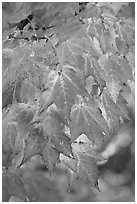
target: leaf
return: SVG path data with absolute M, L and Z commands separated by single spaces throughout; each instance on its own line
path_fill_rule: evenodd
M 132 72 L 135 72 L 135 47 L 133 46 L 132 45 L 129 49 L 128 53 L 126 53 L 126 57 L 128 61 L 130 66 L 131 66 L 132 70 Z
M 99 1 L 98 6 L 102 7 L 106 7 L 115 12 L 115 14 L 117 14 L 123 5 L 127 5 L 127 3 L 125 2 L 100 2 Z
M 56 107 L 63 109 L 68 116 L 72 105 L 74 104 L 75 96 L 78 95 L 84 96 L 88 96 L 88 92 L 87 92 L 79 78 L 76 75 L 76 73 L 70 66 L 66 65 L 67 66 L 63 66 L 61 71 L 53 73 L 53 79 L 49 84 L 49 91 L 45 98 L 45 105 L 44 103 L 42 109 L 46 109 L 53 103 L 54 103 L 58 106 Z
M 25 192 L 23 183 L 20 176 L 19 177 L 18 173 L 13 170 L 13 171 L 9 169 L 8 170 L 4 170 L 2 176 L 2 201 L 4 202 L 8 202 L 11 196 L 15 196 L 23 200 L 24 201 L 26 201 L 26 194 Z
M 50 173 L 52 172 L 55 167 L 55 166 L 59 161 L 59 152 L 54 148 L 49 145 L 51 144 L 47 144 L 47 145 L 44 149 L 42 153 L 42 158 L 43 162 L 45 162 L 47 166 Z
M 83 133 L 85 133 L 89 139 L 90 140 L 96 144 L 98 148 L 100 148 L 102 144 L 103 140 L 103 132 L 106 134 L 108 134 L 108 129 L 107 124 L 105 120 L 101 114 L 99 110 L 94 104 L 89 104 L 83 103 L 81 104 L 75 105 L 71 112 L 71 120 L 70 124 L 71 136 L 71 140 L 74 141 Z
M 4 108 L 11 104 L 12 104 L 13 100 L 13 98 L 14 88 L 12 84 L 11 86 L 6 88 L 6 90 L 2 92 L 2 108 Z
M 73 155 L 71 144 L 70 139 L 64 132 L 58 132 L 54 134 L 51 139 L 52 144 L 53 144 L 57 151 L 69 157 L 72 157 Z
M 115 55 L 111 55 L 108 59 L 103 67 L 102 67 L 105 73 L 106 83 L 107 88 L 112 97 L 114 101 L 116 101 L 119 94 L 119 92 L 121 88 L 122 83 L 126 83 L 128 79 L 133 80 L 132 71 L 130 65 L 129 65 L 127 60 L 123 58 L 119 57 Z
M 96 83 L 98 84 L 101 89 L 105 86 L 105 79 L 102 71 L 100 66 L 99 65 L 98 61 L 95 59 L 89 56 L 89 60 L 91 65 L 92 73 L 91 74 L 94 78 Z
M 100 53 L 101 55 L 102 53 L 99 41 L 94 37 L 93 38 L 93 42 L 94 46 Z
M 115 24 L 119 35 L 120 37 L 129 47 L 135 44 L 135 23 L 133 19 L 132 18 L 126 19 L 127 18 L 123 19 L 122 18 L 121 22 L 118 22 Z
M 78 157 L 78 167 L 76 175 L 77 179 L 83 180 L 81 181 L 89 185 L 89 187 L 94 186 L 92 187 L 98 188 L 97 184 L 98 178 L 98 171 L 96 163 L 94 158 L 91 157 L 85 154 L 79 152 L 77 155 Z
M 19 73 L 23 73 L 23 70 L 25 70 L 27 66 L 27 61 L 30 54 L 31 54 L 30 49 L 30 45 L 27 45 L 27 43 L 25 43 L 15 48 L 15 49 L 8 53 L 8 58 L 10 59 L 10 63 L 4 68 L 3 66 L 4 71 L 2 75 L 3 81 L 3 88 L 9 84 L 16 79 L 16 77 Z
M 96 19 L 94 21 L 90 21 L 88 26 L 87 31 L 88 36 L 92 38 L 93 40 L 94 36 L 98 41 L 100 41 L 100 37 L 102 32 L 104 28 L 104 25 L 102 23 L 100 18 Z
M 21 103 L 22 102 L 28 103 L 26 102 L 34 103 L 35 99 L 35 89 L 31 82 L 27 80 L 25 80 L 22 85 L 20 92 Z
M 120 116 L 129 120 L 129 118 L 127 108 L 127 103 L 124 98 L 120 95 L 118 97 L 116 103 L 114 102 L 112 98 L 108 92 L 104 90 L 103 93 L 102 97 L 103 103 L 105 110 L 106 114 L 110 121 L 110 127 L 113 131 L 116 126 L 117 126 L 119 122 Z
M 76 66 L 80 68 L 81 70 L 83 69 L 82 66 L 84 63 L 83 53 L 84 54 L 89 54 L 93 57 L 98 58 L 100 55 L 100 51 L 99 51 L 95 48 L 94 43 L 87 38 L 86 33 L 86 27 L 84 24 L 83 27 L 77 33 L 74 37 L 61 44 L 57 49 L 57 53 L 59 61 L 61 66 L 65 64 L 65 63 L 69 63 L 72 66 Z
M 4 153 L 3 158 L 4 165 L 9 166 L 11 165 L 15 167 L 19 167 L 22 163 L 24 155 L 25 142 L 25 138 L 26 138 L 33 125 L 30 125 L 30 123 L 34 117 L 33 106 L 30 108 L 28 105 L 24 104 L 16 104 L 18 105 L 13 105 L 10 110 L 6 116 L 3 120 L 3 155 Z
M 114 75 L 112 71 L 111 74 L 108 78 L 106 85 L 107 85 L 107 88 L 112 97 L 115 102 L 116 102 L 118 96 L 121 88 L 122 87 L 120 81 L 115 75 L 115 73 Z
M 47 139 L 45 134 L 44 136 L 44 133 L 41 127 L 39 126 L 37 127 L 36 127 L 30 131 L 29 135 L 28 136 L 28 137 L 25 142 L 24 157 L 23 162 L 27 161 L 29 159 L 33 156 L 37 154 L 41 154 L 41 153 L 47 144 Z
M 73 150 L 75 153 L 75 154 L 79 153 L 83 153 L 82 152 L 89 156 L 93 157 L 94 158 L 96 162 L 101 162 L 105 160 L 106 160 L 101 154 L 98 150 L 94 149 L 89 143 L 82 143 L 78 142 L 80 143 L 74 143 L 72 146 Z
M 18 133 L 16 138 L 15 141 L 15 145 L 12 151 L 12 155 L 11 158 L 12 158 L 11 162 L 12 166 L 17 168 L 18 166 L 19 168 L 22 163 L 24 156 L 25 141 L 23 137 Z
M 14 149 L 15 143 L 16 138 L 18 133 L 17 128 L 17 123 L 15 122 L 10 122 L 7 124 L 8 134 L 10 146 L 13 150 Z
M 43 115 L 41 119 L 41 124 L 45 133 L 48 135 L 51 140 L 51 137 L 58 132 L 60 132 L 63 127 L 63 125 L 62 124 L 67 122 L 61 117 L 64 115 L 60 116 L 60 115 L 58 111 L 58 110 L 54 104 L 50 106 Z
M 120 37 L 116 37 L 115 41 L 116 41 L 117 50 L 118 50 L 120 54 L 125 54 L 126 50 L 127 52 L 127 47 L 125 42 L 123 41 L 122 40 Z
M 102 30 L 102 33 L 100 37 L 100 45 L 102 49 L 103 53 L 115 53 L 117 52 L 116 41 L 115 43 L 116 34 L 114 28 L 108 28 L 110 29 L 103 32 Z
M 82 64 L 84 63 L 84 59 L 82 57 L 82 50 L 78 50 L 74 47 L 71 47 L 71 43 L 70 45 L 69 41 L 67 41 L 63 43 L 57 48 L 57 53 L 60 64 L 60 65 L 64 65 L 68 63 L 72 66 L 76 66 L 80 68 L 82 68 Z
M 23 202 L 25 201 L 15 196 L 11 196 L 9 200 L 9 202 Z
M 67 156 L 61 155 L 60 158 L 61 162 L 68 168 L 75 172 L 77 171 L 77 164 L 78 162 L 76 158 L 75 159 L 73 158 L 68 158 Z
M 9 120 L 8 122 L 9 116 L 9 112 L 5 111 L 3 112 L 2 125 L 2 165 L 6 167 L 7 166 L 9 165 L 9 158 L 11 155 L 11 145 L 9 139 L 9 130 L 8 126 Z
M 26 104 L 20 103 L 21 104 L 14 105 L 12 111 L 14 112 L 13 115 L 13 121 L 16 121 L 18 125 L 18 129 L 21 135 L 22 134 L 24 136 L 28 133 L 31 127 L 31 124 L 30 124 L 33 118 L 34 118 L 35 110 L 36 112 L 35 107 L 36 106 L 31 106 L 31 107 Z

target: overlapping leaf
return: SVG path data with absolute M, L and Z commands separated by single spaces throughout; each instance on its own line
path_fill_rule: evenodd
M 68 175 L 70 188 L 77 182 L 80 180 L 85 183 L 89 185 L 89 187 L 93 186 L 99 190 L 98 185 L 98 173 L 97 162 L 101 162 L 105 160 L 98 151 L 92 148 L 89 144 L 85 143 L 73 143 L 72 146 L 75 158 L 75 159 L 68 158 L 63 155 L 63 157 L 61 157 L 61 160 L 70 171 L 67 172 L 69 173 Z
M 21 69 L 22 67 L 25 71 L 25 66 L 27 62 L 28 57 L 31 53 L 30 44 L 29 47 L 26 43 L 24 44 L 23 44 L 14 49 L 9 49 L 12 51 L 10 51 L 6 49 L 3 50 L 4 54 L 6 53 L 7 57 L 10 61 L 6 66 L 4 62 L 3 64 L 3 88 L 8 85 L 14 80 L 15 80 L 16 76 L 19 75 L 19 71 L 21 74 L 22 69 Z
M 44 149 L 42 153 L 42 159 L 46 164 L 49 170 L 49 172 L 52 172 L 55 167 L 56 164 L 59 163 L 59 153 L 56 149 L 52 147 L 50 143 L 48 143 L 46 147 Z
M 34 116 L 35 111 L 31 106 L 31 109 L 28 105 L 24 104 L 17 104 L 12 107 L 3 120 L 3 150 L 6 154 L 6 157 L 2 159 L 4 159 L 5 166 L 10 165 L 15 166 L 13 167 L 18 167 L 20 166 L 22 162 L 24 157 L 25 139 L 29 133 L 33 125 L 30 124 Z
M 12 166 L 17 168 L 18 167 L 21 165 L 24 157 L 24 156 L 25 140 L 23 136 L 19 134 L 19 131 L 15 139 L 15 143 L 14 147 L 12 151 L 11 160 L 12 158 L 11 163 Z
M 68 168 L 75 172 L 77 171 L 77 165 L 78 161 L 77 158 L 68 158 L 67 156 L 61 155 L 61 158 L 60 159 L 63 164 Z
M 114 101 L 116 101 L 119 94 L 120 89 L 122 84 L 127 82 L 127 80 L 131 80 L 133 81 L 132 71 L 130 66 L 127 60 L 123 58 L 119 57 L 115 55 L 111 55 L 110 58 L 107 59 L 103 67 L 102 67 L 105 73 L 106 83 L 107 88 L 112 97 Z
M 123 18 L 121 21 L 122 22 L 117 22 L 116 25 L 117 30 L 120 37 L 122 41 L 126 43 L 129 47 L 130 46 L 135 44 L 135 27 L 134 23 L 135 24 L 134 20 L 130 18 L 128 19 Z
M 71 145 L 70 138 L 63 132 L 61 132 L 57 133 L 59 132 L 56 133 L 52 136 L 51 141 L 54 146 L 56 149 L 57 150 L 61 153 L 62 153 L 67 156 L 70 157 L 72 157 L 73 154 Z
M 114 102 L 112 98 L 108 92 L 104 90 L 103 95 L 103 102 L 107 117 L 108 117 L 108 121 L 110 121 L 110 127 L 112 130 L 117 126 L 119 122 L 120 116 L 124 118 L 129 120 L 129 118 L 127 108 L 127 103 L 125 99 L 120 95 L 118 97 L 116 103 Z
M 82 103 L 83 104 L 74 105 L 76 106 L 72 109 L 71 116 L 70 128 L 71 132 L 71 140 L 74 141 L 83 133 L 85 133 L 89 139 L 90 140 L 92 141 L 100 148 L 102 144 L 103 140 L 103 132 L 106 134 L 108 134 L 108 129 L 107 124 L 100 111 L 94 104 L 90 104 Z
M 26 80 L 25 80 L 21 88 L 20 93 L 21 102 L 23 102 L 28 103 L 26 102 L 34 103 L 35 99 L 35 88 L 30 81 Z
M 44 135 L 43 129 L 39 126 L 31 130 L 26 140 L 25 139 L 25 144 L 24 153 L 23 162 L 27 161 L 28 159 L 37 154 L 41 154 L 41 153 L 47 144 L 47 139 L 46 135 Z
M 83 182 L 95 187 L 96 187 L 97 182 L 98 178 L 98 170 L 95 162 L 93 158 L 89 156 L 82 153 L 78 153 L 78 158 L 79 162 L 78 166 L 77 177 L 81 177 L 80 178 Z
M 13 114 L 13 121 L 16 121 L 18 125 L 18 130 L 20 134 L 24 137 L 25 137 L 25 136 L 30 130 L 31 126 L 31 122 L 33 119 L 36 112 L 35 106 L 29 107 L 28 105 L 21 103 L 22 104 L 15 105 L 13 108 L 14 113 Z
M 95 149 L 90 145 L 87 143 L 77 143 L 79 144 L 74 144 L 72 145 L 73 149 L 73 150 L 76 154 L 80 152 L 81 152 L 95 159 L 96 162 L 101 162 L 105 160 L 106 160 L 101 154 L 100 152 Z
M 108 52 L 112 53 L 116 53 L 117 51 L 116 43 L 115 41 L 116 35 L 115 30 L 112 26 L 112 28 L 108 28 L 110 29 L 104 32 L 102 32 L 100 39 L 100 43 L 103 53 L 110 53 Z
M 83 70 L 83 66 L 84 62 L 83 54 L 87 54 L 88 53 L 93 57 L 98 58 L 100 55 L 99 51 L 95 48 L 94 43 L 88 38 L 87 31 L 87 26 L 83 25 L 83 27 L 78 31 L 74 37 L 68 40 L 60 45 L 57 50 L 57 54 L 61 65 L 62 64 L 69 63 L 70 65 L 79 67 L 82 71 Z
M 73 104 L 74 104 L 75 96 L 78 95 L 84 96 L 88 96 L 88 93 L 80 80 L 76 75 L 76 73 L 70 66 L 66 65 L 67 66 L 63 66 L 61 71 L 58 72 L 56 71 L 52 73 L 52 79 L 53 80 L 49 79 L 49 88 L 48 92 L 45 96 L 45 101 L 42 108 L 44 109 L 48 108 L 51 104 L 55 103 L 57 106 L 58 107 L 62 109 L 69 115 L 70 110 Z
M 41 118 L 41 124 L 45 133 L 50 137 L 50 140 L 53 135 L 54 137 L 54 134 L 59 133 L 61 132 L 64 127 L 64 125 L 68 125 L 66 120 L 65 115 L 62 110 L 58 109 L 55 105 L 54 103 L 53 105 L 48 108 Z
M 88 68 L 93 70 L 89 72 L 91 73 L 90 76 L 91 74 L 94 78 L 99 87 L 102 88 L 105 86 L 105 79 L 102 72 L 101 67 L 99 65 L 98 61 L 96 59 L 89 56 L 88 59 L 89 57 L 90 65 L 92 67 Z

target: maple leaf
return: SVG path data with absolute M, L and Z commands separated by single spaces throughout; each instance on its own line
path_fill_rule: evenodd
M 78 95 L 84 96 L 88 96 L 88 92 L 87 91 L 80 80 L 76 75 L 76 72 L 68 65 L 62 67 L 62 71 L 57 72 L 53 72 L 53 78 L 51 82 L 49 84 L 49 90 L 45 97 L 45 102 L 42 108 L 42 109 L 46 110 L 51 104 L 55 103 L 57 106 L 57 107 L 62 109 L 65 110 L 66 114 L 69 115 L 70 110 L 73 104 L 74 104 L 75 96 Z
M 90 186 L 94 186 L 92 187 L 98 188 L 97 184 L 98 178 L 98 171 L 96 163 L 94 159 L 94 158 L 91 157 L 83 153 L 79 153 L 81 152 L 77 153 L 78 161 L 78 166 L 76 174 L 76 178 L 82 180 L 82 182 L 86 183 Z
M 23 136 L 18 133 L 15 139 L 15 143 L 14 147 L 12 151 L 11 160 L 11 164 L 12 166 L 17 168 L 18 167 L 21 165 L 24 157 L 25 140 L 23 137 L 21 137 Z
M 71 145 L 70 138 L 63 132 L 57 132 L 52 136 L 51 141 L 52 143 L 56 149 L 57 150 L 61 153 L 62 153 L 67 156 L 70 157 L 72 157 L 73 154 Z
M 9 143 L 11 148 L 13 149 L 15 144 L 15 140 L 18 133 L 17 128 L 17 123 L 15 122 L 8 122 L 7 126 L 8 132 Z
M 17 104 L 19 105 L 14 105 L 12 109 L 13 113 L 14 111 L 13 116 L 13 121 L 17 122 L 18 126 L 18 130 L 23 137 L 25 137 L 25 136 L 29 131 L 31 127 L 31 122 L 33 119 L 36 112 L 35 106 L 31 106 L 31 108 L 29 105 L 22 103 Z
M 10 62 L 7 67 L 7 65 L 3 64 L 3 76 L 2 74 L 3 82 L 3 88 L 8 84 L 9 84 L 14 80 L 15 80 L 19 73 L 24 72 L 21 70 L 25 70 L 26 68 L 28 58 L 31 53 L 31 49 L 29 44 L 25 43 L 17 47 L 11 50 L 11 49 L 7 51 L 7 48 L 4 52 L 3 50 L 4 54 L 6 51 L 7 55 L 7 59 L 8 57 L 10 60 Z
M 102 49 L 103 53 L 110 53 L 108 52 L 112 53 L 116 53 L 117 52 L 117 48 L 115 40 L 116 36 L 115 29 L 112 27 L 110 27 L 108 31 L 107 29 L 104 33 L 102 30 L 102 33 L 100 37 L 100 45 Z
M 71 120 L 70 124 L 71 136 L 71 140 L 74 141 L 83 133 L 85 133 L 89 139 L 90 140 L 94 142 L 97 146 L 99 148 L 101 147 L 103 140 L 103 133 L 106 134 L 108 134 L 108 129 L 107 124 L 101 113 L 97 107 L 93 104 L 91 104 L 81 103 L 83 104 L 79 104 L 75 105 L 71 112 Z
M 82 65 L 84 60 L 82 57 L 83 52 L 82 48 L 78 47 L 79 46 L 74 45 L 70 42 L 67 39 L 67 41 L 61 44 L 57 49 L 57 54 L 60 64 L 63 65 L 67 63 L 68 63 L 73 66 L 76 66 L 82 69 Z
M 105 79 L 102 71 L 100 66 L 99 65 L 98 61 L 94 58 L 90 56 L 89 55 L 89 59 L 91 67 L 90 69 L 92 69 L 92 71 L 90 71 L 92 76 L 94 77 L 96 83 L 97 83 L 101 90 L 105 85 Z
M 41 126 L 40 126 L 33 128 L 30 132 L 28 136 L 25 141 L 24 155 L 23 162 L 27 161 L 29 159 L 33 156 L 37 154 L 41 154 L 41 153 L 47 144 L 47 139 L 45 134 L 44 136 L 43 128 L 42 130 Z
M 110 58 L 107 59 L 102 68 L 104 70 L 106 81 L 106 85 L 108 90 L 112 97 L 114 101 L 116 101 L 119 94 L 119 92 L 121 88 L 122 84 L 127 82 L 127 80 L 134 80 L 133 77 L 131 68 L 127 60 L 123 58 L 119 57 L 115 55 L 111 55 Z
M 93 157 L 94 158 L 96 162 L 101 162 L 105 160 L 106 160 L 97 149 L 95 149 L 88 143 L 82 143 L 78 142 L 80 143 L 74 143 L 72 146 L 73 150 L 75 153 L 76 154 L 80 152 L 82 152 L 89 156 Z
M 52 172 L 55 167 L 56 164 L 59 163 L 59 153 L 56 149 L 52 147 L 50 143 L 47 143 L 47 145 L 43 150 L 42 154 L 42 158 L 43 162 L 45 162 L 47 166 L 50 173 Z
M 57 49 L 57 54 L 60 64 L 62 65 L 66 63 L 69 63 L 70 65 L 79 67 L 82 71 L 83 69 L 84 60 L 83 55 L 88 53 L 93 57 L 98 58 L 100 55 L 99 51 L 95 48 L 94 44 L 88 37 L 86 32 L 87 28 L 84 24 L 83 26 L 76 34 L 73 38 L 70 39 L 60 45 Z
M 66 24 L 66 26 L 71 19 L 72 23 L 74 18 L 74 13 L 77 12 L 78 8 L 78 3 L 67 2 L 63 3 L 57 2 L 51 3 L 53 2 L 47 3 L 48 2 L 44 3 L 40 3 L 34 4 L 32 2 L 32 10 L 34 14 L 36 17 L 36 24 L 38 27 L 42 27 L 44 26 L 46 28 L 51 25 L 55 25 L 56 27 L 52 30 L 55 32 L 59 31 L 59 35 L 62 31 L 62 27 Z
M 50 106 L 44 113 L 41 117 L 40 121 L 44 131 L 49 137 L 51 139 L 52 136 L 58 132 L 61 132 L 62 128 L 63 130 L 64 125 L 68 125 L 67 123 L 67 119 L 66 121 L 65 116 L 62 110 L 57 109 L 56 105 L 54 104 Z
M 34 110 L 32 106 L 31 108 L 26 104 L 16 104 L 18 105 L 13 105 L 10 110 L 5 117 L 3 121 L 3 152 L 4 150 L 6 154 L 5 162 L 6 162 L 5 165 L 10 165 L 15 167 L 19 167 L 22 163 L 24 157 L 25 139 L 29 133 L 30 130 L 32 129 L 33 125 L 31 122 L 34 116 Z M 8 145 L 9 147 L 9 151 L 8 153 L 6 149 Z M 7 144 L 6 146 L 4 145 Z M 6 160 L 7 157 L 7 162 Z
M 110 121 L 110 127 L 113 131 L 116 126 L 117 126 L 119 122 L 120 116 L 129 120 L 130 119 L 128 115 L 127 107 L 127 103 L 125 99 L 119 94 L 118 98 L 117 99 L 116 104 L 113 100 L 110 94 L 105 90 L 104 89 L 102 97 L 103 103 L 105 110 L 106 114 Z
M 117 29 L 117 31 L 119 35 L 119 36 L 122 40 L 124 42 L 130 47 L 130 46 L 135 44 L 135 23 L 133 19 L 129 18 L 129 19 L 124 18 L 122 19 L 121 20 L 121 21 L 116 23 L 115 25 Z
M 129 3 L 125 2 L 116 2 L 118 3 L 114 2 L 106 2 L 108 3 L 104 2 L 99 2 L 97 5 L 101 7 L 108 7 L 106 8 L 110 9 L 110 11 L 115 13 L 116 14 L 117 14 L 123 5 L 127 5 Z
M 23 102 L 28 103 L 26 102 L 34 103 L 35 99 L 35 88 L 30 81 L 26 80 L 24 80 L 21 88 L 20 93 L 21 102 Z
M 8 106 L 10 104 L 12 104 L 13 100 L 14 87 L 12 84 L 10 87 L 6 87 L 6 90 L 2 92 L 2 108 L 4 108 Z
M 78 161 L 77 158 L 68 158 L 67 156 L 61 155 L 60 154 L 60 159 L 63 164 L 68 168 L 75 172 L 77 171 L 77 165 Z
M 129 49 L 128 53 L 126 53 L 126 57 L 132 69 L 132 72 L 135 72 L 135 47 L 133 46 L 132 45 Z
M 105 160 L 98 151 L 92 148 L 89 144 L 85 143 L 73 143 L 72 147 L 73 149 L 73 151 L 77 159 L 77 170 L 75 173 L 71 173 L 73 174 L 70 183 L 71 183 L 75 182 L 73 181 L 79 179 L 83 181 L 83 182 L 88 184 L 90 187 L 93 186 L 99 190 L 98 185 L 98 175 L 97 162 L 103 161 Z M 69 165 L 71 161 L 70 159 L 69 163 Z

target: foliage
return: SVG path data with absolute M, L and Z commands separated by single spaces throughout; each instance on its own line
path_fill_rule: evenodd
M 103 143 L 109 138 L 114 136 L 121 123 L 130 119 L 127 109 L 127 102 L 125 97 L 125 85 L 132 93 L 134 84 L 134 22 L 133 18 L 126 18 L 119 16 L 119 10 L 128 3 L 76 3 L 72 2 L 40 3 L 11 3 L 3 3 L 3 62 L 2 66 L 3 78 L 2 88 L 3 126 L 3 193 L 3 201 L 18 201 L 28 199 L 24 192 L 23 182 L 17 171 L 35 155 L 40 155 L 42 160 L 46 165 L 51 175 L 56 165 L 60 163 L 66 166 L 69 174 L 69 184 L 73 187 L 73 183 L 78 181 L 86 183 L 90 188 L 95 186 L 99 191 L 98 182 L 98 173 L 97 164 L 106 160 L 101 154 Z M 82 141 L 77 140 L 82 134 Z

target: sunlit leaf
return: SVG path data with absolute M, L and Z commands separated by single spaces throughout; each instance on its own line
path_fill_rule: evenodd
M 56 133 L 52 136 L 51 141 L 54 146 L 56 149 L 57 150 L 61 153 L 62 153 L 67 156 L 70 157 L 72 157 L 73 154 L 71 144 L 70 139 L 65 133 L 61 132 L 58 132 Z
M 71 116 L 71 121 L 70 125 L 71 133 L 71 140 L 74 141 L 83 133 L 85 133 L 89 139 L 89 140 L 93 141 L 99 148 L 102 144 L 103 140 L 103 132 L 106 134 L 108 134 L 108 129 L 107 124 L 100 111 L 93 105 L 95 104 L 90 104 L 82 103 L 84 104 L 74 105 L 76 106 L 72 109 Z
M 75 172 L 77 171 L 77 166 L 78 160 L 73 158 L 68 158 L 67 156 L 61 155 L 61 158 L 60 159 L 63 164 L 68 168 Z
M 114 101 L 116 101 L 119 94 L 119 92 L 121 88 L 122 83 L 126 83 L 128 79 L 132 80 L 133 82 L 133 77 L 131 68 L 127 60 L 123 58 L 119 57 L 115 55 L 111 55 L 106 62 L 104 66 L 105 67 L 102 67 L 105 73 L 106 77 L 106 82 L 107 88 L 112 97 Z
M 77 154 L 78 158 L 78 167 L 76 175 L 76 178 L 82 180 L 82 182 L 83 182 L 89 185 L 89 187 L 94 186 L 92 187 L 98 188 L 97 184 L 98 178 L 98 171 L 96 163 L 94 158 L 91 157 L 87 155 L 80 152 Z
M 49 91 L 45 98 L 45 104 L 43 104 L 43 109 L 45 109 L 49 107 L 52 103 L 55 103 L 57 106 L 58 107 L 64 110 L 66 110 L 67 115 L 70 111 L 72 105 L 74 102 L 76 94 L 84 96 L 82 95 L 84 95 L 88 96 L 88 92 L 87 92 L 79 78 L 77 77 L 75 72 L 71 67 L 67 66 L 63 66 L 62 71 L 57 72 L 53 73 L 53 78 L 51 82 L 49 82 Z
M 125 99 L 120 95 L 118 97 L 116 103 L 115 103 L 110 95 L 107 91 L 104 91 L 103 94 L 103 102 L 104 106 L 107 116 L 110 120 L 111 129 L 113 129 L 117 126 L 119 122 L 120 116 L 129 120 L 129 118 L 127 108 L 127 103 Z

